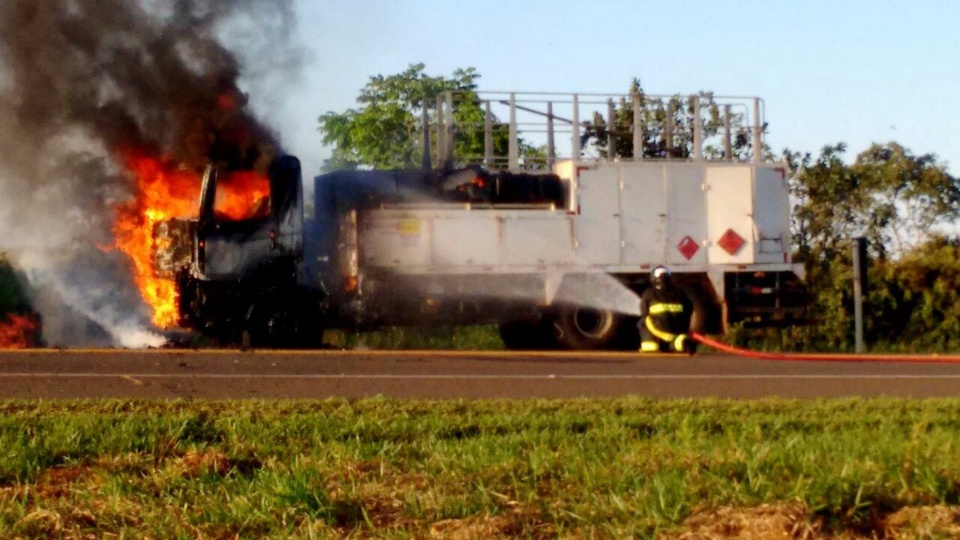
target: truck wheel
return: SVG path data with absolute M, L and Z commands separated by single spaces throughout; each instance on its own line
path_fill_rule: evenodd
M 517 320 L 501 323 L 498 327 L 500 336 L 506 348 L 512 350 L 544 350 L 556 347 L 556 342 L 553 338 L 553 327 L 550 320 L 539 318 L 532 318 L 528 319 Z
M 306 316 L 301 309 L 297 309 L 297 302 L 284 300 L 279 299 L 267 299 L 252 307 L 247 318 L 247 327 L 242 336 L 243 347 L 260 348 L 296 349 L 319 348 L 322 344 L 323 328 L 318 324 L 311 324 L 311 318 Z
M 593 350 L 609 348 L 614 346 L 622 320 L 621 316 L 612 311 L 572 305 L 561 307 L 556 314 L 555 325 L 558 332 L 557 340 L 562 347 L 573 350 Z
M 721 312 L 720 308 L 715 302 L 710 299 L 710 295 L 701 285 L 689 285 L 682 288 L 693 305 L 693 311 L 691 319 L 690 331 L 704 334 L 717 334 L 722 333 Z

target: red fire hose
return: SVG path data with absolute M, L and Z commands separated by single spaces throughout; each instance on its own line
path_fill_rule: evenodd
M 702 344 L 721 351 L 746 357 L 768 360 L 783 361 L 811 361 L 834 362 L 892 362 L 929 363 L 960 363 L 960 355 L 954 354 L 859 354 L 841 353 L 785 353 L 754 351 L 731 346 L 698 333 L 690 333 L 693 339 Z

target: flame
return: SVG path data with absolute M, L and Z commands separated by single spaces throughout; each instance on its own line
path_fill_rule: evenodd
M 135 152 L 125 152 L 122 161 L 135 178 L 135 194 L 132 201 L 118 205 L 114 227 L 116 247 L 130 258 L 133 265 L 135 282 L 143 299 L 153 310 L 152 323 L 161 328 L 169 328 L 178 322 L 178 303 L 175 281 L 158 277 L 154 265 L 154 253 L 160 245 L 153 234 L 156 224 L 169 219 L 197 217 L 199 207 L 198 202 L 202 180 L 201 175 L 194 171 L 175 168 L 163 159 Z M 239 171 L 220 176 L 214 204 L 214 217 L 223 220 L 240 220 L 264 217 L 269 214 L 269 181 L 266 176 L 252 171 Z
M 236 171 L 221 177 L 218 181 L 218 188 L 215 197 L 214 214 L 218 219 L 229 220 L 243 220 L 261 218 L 268 216 L 270 210 L 269 203 L 270 189 L 268 177 L 255 171 Z
M 35 334 L 38 329 L 38 324 L 32 317 L 17 315 L 9 315 L 6 322 L 0 322 L 0 349 L 23 349 L 35 345 Z
M 125 155 L 123 161 L 126 167 L 135 176 L 135 195 L 132 201 L 118 205 L 114 231 L 117 248 L 127 255 L 133 264 L 134 278 L 143 299 L 153 310 L 152 323 L 161 328 L 169 328 L 177 323 L 178 315 L 176 287 L 174 281 L 157 277 L 153 264 L 153 254 L 157 247 L 153 234 L 154 226 L 164 220 L 193 216 L 197 214 L 201 177 L 194 171 L 174 169 L 160 159 L 132 152 Z

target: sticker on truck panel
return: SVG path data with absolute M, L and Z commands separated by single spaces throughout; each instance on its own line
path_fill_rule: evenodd
M 399 234 L 401 243 L 402 245 L 411 246 L 419 245 L 420 233 L 420 219 L 401 219 L 397 224 L 397 230 Z
M 420 219 L 401 219 L 396 226 L 401 236 L 419 236 L 420 232 Z

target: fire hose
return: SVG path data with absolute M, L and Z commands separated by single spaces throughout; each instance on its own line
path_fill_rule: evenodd
M 699 343 L 720 351 L 755 359 L 778 361 L 810 361 L 833 362 L 878 362 L 901 363 L 905 362 L 916 363 L 960 363 L 960 354 L 881 354 L 847 353 L 792 353 L 757 351 L 735 347 L 713 339 L 699 333 L 694 332 L 689 335 Z

